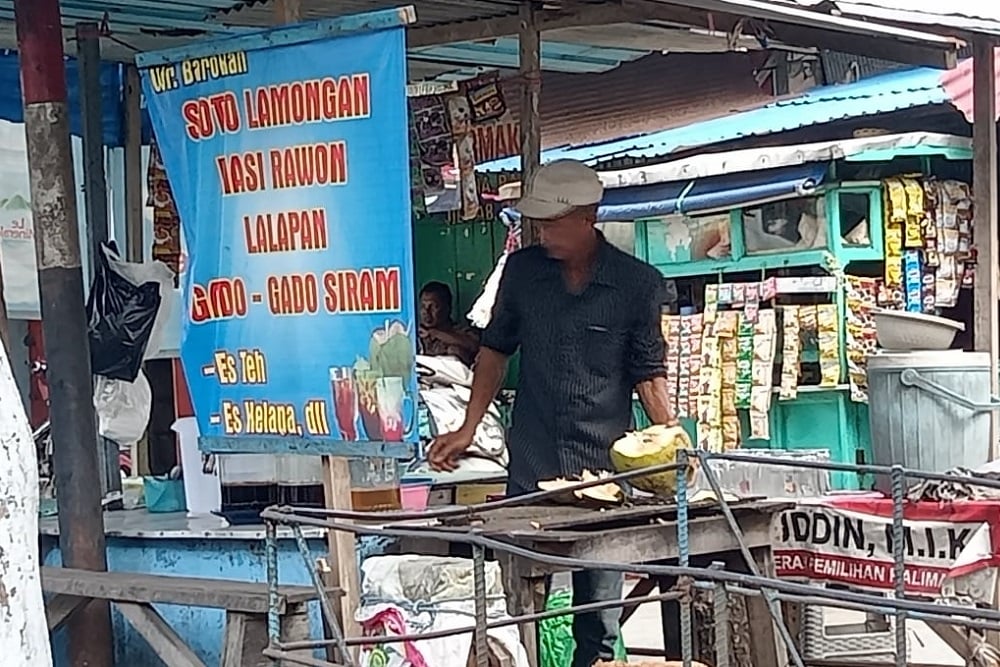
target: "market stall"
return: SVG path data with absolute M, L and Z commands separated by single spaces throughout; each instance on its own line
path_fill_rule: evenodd
M 920 133 L 702 155 L 672 163 L 601 173 L 608 189 L 599 214 L 603 222 L 626 221 L 635 224 L 634 253 L 660 270 L 675 287 L 676 300 L 665 305 L 662 326 L 667 343 L 667 365 L 677 413 L 683 419 L 699 448 L 717 452 L 746 446 L 776 450 L 829 449 L 834 462 L 873 461 L 867 409 L 867 356 L 876 350 L 874 309 L 934 315 L 945 314 L 972 325 L 967 295 L 975 276 L 968 139 Z M 867 481 L 838 473 L 834 482 L 838 488 L 857 488 Z

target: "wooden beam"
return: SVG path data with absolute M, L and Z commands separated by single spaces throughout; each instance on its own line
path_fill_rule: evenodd
M 930 33 L 848 19 L 795 8 L 764 8 L 764 3 L 736 4 L 722 0 L 622 0 L 618 3 L 585 5 L 566 11 L 537 11 L 537 25 L 541 33 L 568 28 L 630 23 L 660 22 L 726 32 L 733 30 L 741 20 L 748 17 L 766 21 L 773 34 L 769 43 L 811 48 L 826 48 L 843 52 L 882 58 L 913 65 L 953 68 L 957 63 L 957 52 L 962 44 L 961 40 Z M 410 29 L 408 33 L 408 46 L 414 48 L 468 41 L 490 40 L 519 34 L 521 17 L 514 15 Z M 672 46 L 665 35 L 663 49 Z M 718 9 L 726 7 L 732 14 Z
M 519 14 L 519 69 L 522 82 L 520 112 L 519 117 L 521 138 L 521 180 L 525 193 L 541 161 L 541 120 L 539 116 L 539 106 L 541 87 L 541 38 L 535 9 L 531 3 L 526 1 L 521 4 Z M 522 220 L 521 232 L 522 238 L 522 245 L 527 246 L 535 243 L 537 239 L 536 229 L 530 220 Z
M 963 660 L 968 661 L 971 657 L 971 653 L 967 634 L 968 630 L 945 622 L 928 622 L 925 623 L 936 634 Z
M 46 613 L 48 630 L 50 634 L 56 632 L 77 610 L 91 602 L 90 598 L 65 595 L 55 595 L 46 602 Z
M 174 667 L 205 667 L 205 665 L 169 624 L 168 625 L 154 608 L 147 604 L 119 602 L 117 606 L 122 615 L 145 640 L 156 655 L 167 665 Z
M 1000 330 L 998 319 L 998 252 L 998 219 L 996 95 L 996 62 L 992 42 L 975 40 L 973 52 L 974 119 L 973 128 L 973 182 L 975 214 L 974 242 L 978 252 L 974 293 L 974 337 L 975 349 L 989 354 L 991 365 L 991 395 L 998 395 L 998 334 Z M 992 460 L 998 457 L 998 421 L 996 412 L 990 412 L 990 456 Z
M 409 29 L 407 32 L 408 48 L 414 48 L 469 41 L 492 40 L 502 37 L 519 35 L 522 18 L 519 14 L 483 19 L 457 22 Z M 541 32 L 566 28 L 583 27 L 625 22 L 624 5 L 616 3 L 590 5 L 567 11 L 535 10 L 536 21 Z
M 808 10 L 770 3 L 747 1 L 736 4 L 727 0 L 635 0 L 627 5 L 632 16 L 648 15 L 650 21 L 665 21 L 727 33 L 736 30 L 742 19 L 751 18 L 766 23 L 768 34 L 762 38 L 762 43 L 834 50 L 840 52 L 879 58 L 907 64 L 948 69 L 956 67 L 958 50 L 963 44 L 960 40 L 929 33 L 831 16 Z M 744 23 L 743 33 L 753 35 Z

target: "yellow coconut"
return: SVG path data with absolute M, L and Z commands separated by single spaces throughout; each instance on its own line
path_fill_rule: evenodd
M 691 448 L 691 441 L 686 432 L 680 426 L 672 427 L 656 425 L 641 431 L 627 433 L 613 444 L 610 451 L 611 460 L 616 472 L 627 472 L 651 466 L 676 462 L 678 450 Z M 671 470 L 630 479 L 630 483 L 637 488 L 664 497 L 673 497 L 676 492 L 677 472 Z M 693 459 L 688 469 L 688 481 L 693 483 L 694 471 Z

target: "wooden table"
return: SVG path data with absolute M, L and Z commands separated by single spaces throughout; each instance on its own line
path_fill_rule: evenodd
M 676 563 L 678 554 L 676 507 L 672 505 L 645 506 L 599 510 L 568 506 L 538 506 L 491 510 L 471 518 L 451 523 L 455 528 L 472 523 L 484 534 L 547 554 L 610 563 Z M 692 566 L 706 566 L 720 560 L 731 570 L 748 571 L 739 553 L 738 540 L 715 505 L 692 505 L 689 514 L 689 550 Z M 553 567 L 528 559 L 497 554 L 504 571 L 509 613 L 514 616 L 541 611 L 544 607 L 548 576 L 566 568 Z M 771 515 L 792 505 L 784 500 L 732 503 L 732 509 L 762 576 L 774 576 L 770 531 Z M 750 664 L 757 666 L 777 666 L 785 663 L 785 653 L 762 598 L 750 597 L 746 601 L 750 641 Z M 680 658 L 679 608 L 677 602 L 667 602 L 662 605 L 664 639 L 667 658 Z M 533 667 L 539 665 L 537 633 L 534 628 L 522 627 L 522 637 Z M 657 585 L 665 592 L 675 584 L 674 578 L 662 578 L 640 592 L 644 596 Z

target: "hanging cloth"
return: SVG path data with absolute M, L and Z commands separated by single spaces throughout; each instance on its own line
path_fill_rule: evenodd
M 509 207 L 500 212 L 499 217 L 507 228 L 507 234 L 504 251 L 488 279 L 481 294 L 474 303 L 467 316 L 471 324 L 478 329 L 484 329 L 489 325 L 498 290 L 501 277 L 506 264 L 507 256 L 521 248 L 521 215 Z

